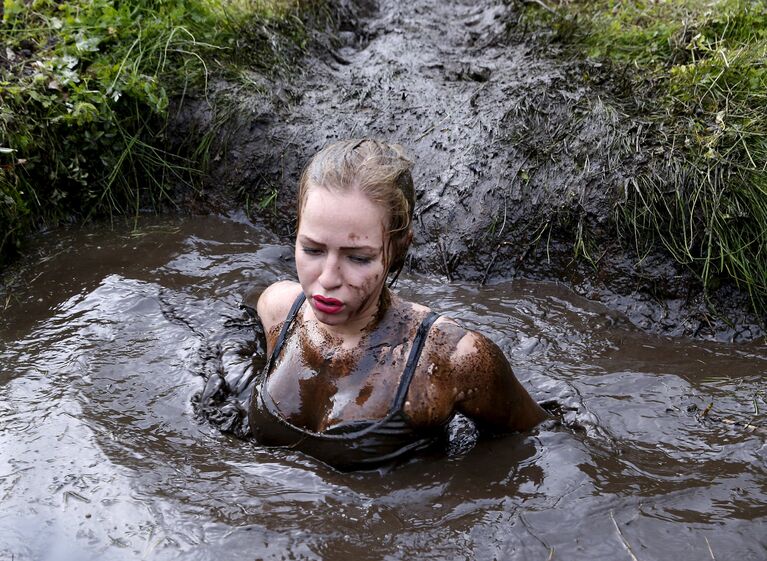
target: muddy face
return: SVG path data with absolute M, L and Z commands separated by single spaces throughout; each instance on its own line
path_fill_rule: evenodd
M 384 225 L 387 217 L 385 211 L 359 192 L 335 193 L 320 187 L 310 187 L 303 209 L 296 241 L 296 268 L 301 286 L 307 297 L 313 316 L 332 332 L 348 334 L 358 332 L 374 318 L 382 291 L 386 270 Z

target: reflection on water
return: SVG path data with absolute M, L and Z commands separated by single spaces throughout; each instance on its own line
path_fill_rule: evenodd
M 400 292 L 491 336 L 507 354 L 519 377 L 538 400 L 556 400 L 565 416 L 565 425 L 547 425 L 530 434 L 481 441 L 446 458 L 424 458 L 387 473 L 341 474 L 292 450 L 268 450 L 224 434 L 195 416 L 191 397 L 202 388 L 204 375 L 222 368 L 228 378 L 247 372 L 249 335 L 237 305 L 245 290 L 291 275 L 291 249 L 243 221 L 199 218 L 146 225 L 136 233 L 99 230 L 64 234 L 52 256 L 34 269 L 2 315 L 0 338 L 0 559 L 477 559 L 677 559 L 765 559 L 767 555 L 767 450 L 763 431 L 753 431 L 743 423 L 764 424 L 766 348 L 662 339 L 638 332 L 621 317 L 554 284 L 519 281 L 483 288 L 445 283 L 442 279 L 410 276 L 400 281 Z

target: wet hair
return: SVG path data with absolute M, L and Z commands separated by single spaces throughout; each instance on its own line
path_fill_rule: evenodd
M 415 192 L 411 172 L 413 164 L 406 156 L 401 146 L 370 139 L 353 139 L 334 143 L 322 149 L 309 161 L 300 178 L 298 198 L 298 217 L 299 223 L 310 186 L 325 188 L 332 192 L 341 193 L 356 190 L 368 197 L 372 202 L 386 209 L 388 216 L 387 232 L 389 240 L 385 252 L 385 262 L 388 261 L 388 273 L 397 276 L 404 265 L 411 237 Z

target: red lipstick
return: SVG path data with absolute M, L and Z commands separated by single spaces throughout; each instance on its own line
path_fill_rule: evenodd
M 332 298 L 325 297 L 320 295 L 313 295 L 312 299 L 313 299 L 316 309 L 321 312 L 328 314 L 336 314 L 342 311 L 344 305 L 342 301 Z

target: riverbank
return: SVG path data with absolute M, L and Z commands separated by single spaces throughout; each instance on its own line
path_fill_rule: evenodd
M 77 0 L 70 2 L 4 2 L 0 18 L 0 264 L 17 254 L 30 233 L 66 222 L 175 208 L 184 194 L 197 191 L 208 166 L 209 145 L 217 130 L 214 126 L 189 139 L 169 139 L 168 120 L 193 97 L 206 100 L 210 83 L 221 76 L 235 81 L 243 70 L 255 69 L 268 76 L 278 76 L 298 61 L 307 38 L 302 17 L 311 11 L 297 3 L 280 0 L 253 3 L 211 0 L 172 1 L 134 0 L 117 3 L 107 0 Z
M 732 284 L 748 294 L 753 310 L 764 318 L 767 311 L 767 122 L 767 42 L 767 1 L 746 2 L 735 0 L 667 2 L 514 2 L 521 9 L 508 28 L 513 37 L 530 37 L 565 59 L 582 61 L 584 82 L 597 84 L 609 95 L 612 105 L 632 123 L 620 141 L 632 145 L 643 159 L 615 205 L 615 222 L 621 242 L 643 256 L 660 247 L 695 276 L 706 297 L 724 284 Z
M 520 277 L 560 280 L 587 297 L 603 301 L 646 330 L 665 334 L 750 341 L 763 335 L 759 317 L 752 312 L 748 294 L 724 280 L 719 286 L 703 283 L 695 270 L 674 260 L 659 240 L 643 245 L 645 234 L 630 235 L 623 219 L 635 181 L 660 164 L 658 141 L 629 113 L 606 79 L 590 79 L 583 73 L 599 64 L 569 55 L 543 34 L 518 33 L 528 15 L 519 5 L 490 2 L 481 5 L 381 2 L 377 10 L 356 4 L 347 14 L 334 41 L 310 50 L 300 72 L 267 96 L 255 96 L 235 85 L 220 82 L 217 90 L 235 116 L 216 143 L 230 149 L 219 154 L 205 189 L 211 208 L 224 208 L 232 198 L 240 200 L 250 215 L 290 240 L 292 229 L 296 180 L 307 157 L 332 139 L 365 135 L 385 137 L 400 142 L 413 154 L 418 195 L 416 238 L 407 266 L 414 270 L 482 284 Z M 179 126 L 205 129 L 209 114 L 191 105 Z

